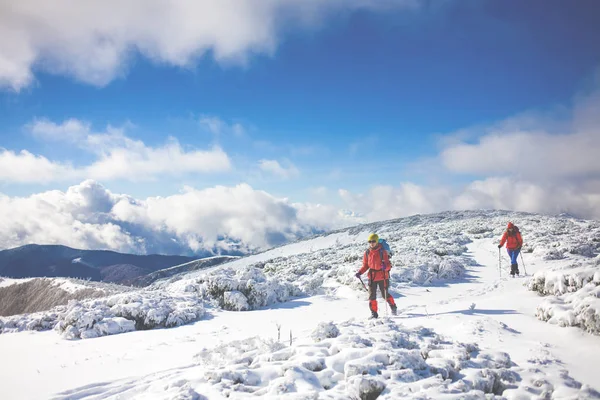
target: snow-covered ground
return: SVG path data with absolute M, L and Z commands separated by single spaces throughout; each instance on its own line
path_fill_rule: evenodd
M 600 222 L 501 212 L 465 212 L 413 217 L 353 228 L 295 243 L 209 269 L 158 282 L 146 290 L 72 304 L 56 313 L 57 330 L 0 334 L 0 353 L 8 362 L 0 364 L 3 397 L 25 399 L 49 398 L 72 399 L 92 398 L 197 399 L 245 398 L 322 399 L 385 398 L 600 398 L 596 365 L 600 357 L 600 338 L 590 326 L 597 312 Z M 366 320 L 369 313 L 364 289 L 353 275 L 359 267 L 367 233 L 373 231 L 386 238 L 394 251 L 391 289 L 401 312 L 393 318 L 380 301 L 380 320 Z M 508 278 L 509 261 L 503 248 L 500 271 L 497 244 L 508 219 L 518 224 L 526 242 L 519 269 L 530 277 Z M 138 325 L 137 329 L 160 328 L 171 315 L 189 316 L 171 325 L 195 321 L 175 328 L 132 331 L 137 318 L 160 318 L 160 324 Z M 57 334 L 67 320 L 85 326 L 83 337 L 106 336 L 68 341 Z M 547 302 L 571 315 L 572 323 L 544 323 Z M 161 312 L 149 313 L 158 306 Z

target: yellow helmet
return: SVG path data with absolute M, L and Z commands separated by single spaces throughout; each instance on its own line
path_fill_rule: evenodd
M 369 241 L 376 241 L 376 243 L 379 239 L 378 235 L 374 233 L 373 233 L 369 235 L 368 240 Z

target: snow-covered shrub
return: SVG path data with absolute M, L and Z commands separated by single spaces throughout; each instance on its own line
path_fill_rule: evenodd
M 58 320 L 59 312 L 58 310 L 64 309 L 64 305 L 52 311 L 42 312 L 27 314 L 16 315 L 8 317 L 0 317 L 0 333 L 5 332 L 17 332 L 31 330 L 40 331 L 53 329 Z
M 464 265 L 456 259 L 444 258 L 440 263 L 438 269 L 438 278 L 443 279 L 455 279 L 464 275 L 465 271 Z
M 199 364 L 207 367 L 220 368 L 230 364 L 237 365 L 239 364 L 250 365 L 256 361 L 268 359 L 268 360 L 279 361 L 289 358 L 289 356 L 283 358 L 274 356 L 283 349 L 287 349 L 284 344 L 273 340 L 256 337 L 252 337 L 247 339 L 234 341 L 219 345 L 214 348 L 205 348 L 199 353 L 194 356 L 194 360 Z
M 600 256 L 594 259 L 583 263 L 578 262 L 559 269 L 548 269 L 537 272 L 528 284 L 529 290 L 537 291 L 540 295 L 549 296 L 536 309 L 537 319 L 561 326 L 577 326 L 591 333 L 600 335 Z
M 171 290 L 178 287 L 178 291 L 193 292 L 205 299 L 226 310 L 239 311 L 252 310 L 279 302 L 287 301 L 304 293 L 299 286 L 265 274 L 265 269 L 270 264 L 266 263 L 263 270 L 254 265 L 237 269 L 225 268 L 211 272 L 193 281 L 179 282 L 172 285 Z
M 250 307 L 248 303 L 248 300 L 245 295 L 241 292 L 236 290 L 237 291 L 232 291 L 224 292 L 223 296 L 223 300 L 224 308 L 229 310 L 240 311 L 247 311 Z
M 569 252 L 572 254 L 580 255 L 586 257 L 591 258 L 595 256 L 596 255 L 596 251 L 595 247 L 589 244 L 580 244 L 570 249 Z
M 536 316 L 541 320 L 561 326 L 578 326 L 590 333 L 600 335 L 600 279 L 589 283 L 579 290 L 557 297 L 548 298 L 537 307 Z
M 593 282 L 600 282 L 600 266 L 573 264 L 563 269 L 547 269 L 536 272 L 528 284 L 529 290 L 537 291 L 540 295 L 561 295 L 567 293 L 574 292 L 580 289 L 588 283 Z
M 328 338 L 334 338 L 339 336 L 340 332 L 336 325 L 332 322 L 321 322 L 317 327 L 311 334 L 311 337 L 316 341 L 321 341 Z
M 134 330 L 142 330 L 173 327 L 189 323 L 200 319 L 205 313 L 202 302 L 197 297 L 170 296 L 156 292 L 134 292 L 83 302 L 71 301 L 64 312 L 59 314 L 55 330 L 67 339 L 83 338 L 82 339 L 127 332 Z
M 559 249 L 550 249 L 545 251 L 542 257 L 543 260 L 547 261 L 564 259 L 565 257 L 563 252 L 558 250 Z

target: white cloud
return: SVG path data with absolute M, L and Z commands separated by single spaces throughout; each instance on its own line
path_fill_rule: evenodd
M 464 129 L 442 138 L 442 149 L 437 159 L 427 159 L 414 163 L 413 171 L 424 171 L 436 176 L 442 175 L 450 182 L 430 186 L 405 183 L 398 187 L 384 186 L 372 187 L 368 193 L 352 193 L 343 189 L 338 193 L 349 209 L 362 213 L 370 221 L 447 210 L 480 209 L 503 209 L 550 214 L 568 213 L 583 218 L 600 219 L 600 163 L 597 156 L 600 142 L 600 74 L 597 83 L 591 90 L 575 97 L 572 108 L 558 107 L 542 112 L 526 112 L 491 125 Z M 476 180 L 462 184 L 453 183 L 457 174 L 482 176 Z
M 283 179 L 290 179 L 299 176 L 300 172 L 291 162 L 287 162 L 287 166 L 283 167 L 278 161 L 274 160 L 268 160 L 264 159 L 259 161 L 259 168 L 263 171 L 271 174 Z
M 353 193 L 346 190 L 340 190 L 339 195 L 348 208 L 364 216 L 365 220 L 369 222 L 449 210 L 498 209 L 550 214 L 559 214 L 565 212 L 583 218 L 600 219 L 600 180 L 583 183 L 544 183 L 506 178 L 489 178 L 482 180 L 478 180 L 461 187 L 441 186 L 423 186 L 405 182 L 400 187 L 380 186 L 372 188 L 366 193 Z
M 202 173 L 219 172 L 229 170 L 231 166 L 229 158 L 223 150 L 217 147 L 203 151 L 184 151 L 176 139 L 171 138 L 169 143 L 159 148 L 151 148 L 146 146 L 141 142 L 133 142 L 130 146 L 121 148 L 112 148 L 106 151 L 99 160 L 84 169 L 84 175 L 89 178 L 103 180 L 126 179 L 134 181 L 153 179 L 163 175 L 176 176 L 188 173 Z
M 313 26 L 329 15 L 357 8 L 377 8 L 397 6 L 415 6 L 416 0 L 390 0 L 375 2 L 360 0 L 284 0 L 246 1 L 227 0 L 209 1 L 177 0 L 132 0 L 125 2 L 114 0 L 57 0 L 50 2 L 39 0 L 0 0 L 0 85 L 19 91 L 34 81 L 34 70 L 43 70 L 51 73 L 72 76 L 80 81 L 101 86 L 126 72 L 128 60 L 135 54 L 140 54 L 154 62 L 181 67 L 190 67 L 208 51 L 219 62 L 245 64 L 250 54 L 273 54 L 284 29 Z
M 0 248 L 8 248 L 30 243 L 58 243 L 78 248 L 105 248 L 118 251 L 146 253 L 179 253 L 218 249 L 231 250 L 261 249 L 308 234 L 320 229 L 330 229 L 354 223 L 331 206 L 294 204 L 243 184 L 232 187 L 219 186 L 201 190 L 187 188 L 182 193 L 165 197 L 152 197 L 145 199 L 136 199 L 126 195 L 113 194 L 95 181 L 88 180 L 69 188 L 66 192 L 54 190 L 22 198 L 0 196 Z
M 87 137 L 91 134 L 91 124 L 81 121 L 77 119 L 71 118 L 59 125 L 46 119 L 38 119 L 27 125 L 27 127 L 33 135 L 43 140 L 58 141 L 65 141 L 75 143 L 85 141 Z
M 412 183 L 403 183 L 399 187 L 385 186 L 376 186 L 371 188 L 367 194 L 355 194 L 341 188 L 338 193 L 349 209 L 359 213 L 365 217 L 367 221 L 375 221 L 391 219 L 421 213 L 429 213 L 449 209 L 451 202 L 451 192 L 449 189 L 438 187 L 433 188 L 416 185 Z
M 37 120 L 28 125 L 29 130 L 37 137 L 49 140 L 70 142 L 94 155 L 96 159 L 88 165 L 75 167 L 67 164 L 51 161 L 42 156 L 37 156 L 25 151 L 18 154 L 8 150 L 0 150 L 0 166 L 4 167 L 0 172 L 0 181 L 11 182 L 31 182 L 46 183 L 72 179 L 123 180 L 134 181 L 155 179 L 162 176 L 178 176 L 190 173 L 211 173 L 227 171 L 232 167 L 228 155 L 220 148 L 216 146 L 207 150 L 188 150 L 183 148 L 176 139 L 170 138 L 164 145 L 157 147 L 149 147 L 141 141 L 132 139 L 125 135 L 124 128 L 116 128 L 108 126 L 105 132 L 96 133 L 92 131 L 91 124 L 74 119 L 70 119 L 60 124 L 45 120 Z
M 226 135 L 230 135 L 236 138 L 240 138 L 245 136 L 246 132 L 245 128 L 239 123 L 235 123 L 229 124 L 218 117 L 214 116 L 202 116 L 199 120 L 200 125 L 211 133 L 216 136 Z
M 564 212 L 584 218 L 600 219 L 600 180 L 584 183 L 553 183 L 543 184 L 524 181 L 518 181 L 508 178 L 490 178 L 480 181 L 470 183 L 463 192 L 453 199 L 453 209 L 502 209 L 551 214 L 558 214 Z
M 571 121 L 553 121 L 545 118 L 537 119 L 531 115 L 525 115 L 507 120 L 481 130 L 482 134 L 475 144 L 461 142 L 450 145 L 441 152 L 441 159 L 443 164 L 450 172 L 489 176 L 513 176 L 521 179 L 536 180 L 578 179 L 592 176 L 600 177 L 600 162 L 598 162 L 597 150 L 600 145 L 600 90 L 578 98 L 574 106 Z
M 0 227 L 0 247 L 9 248 L 30 243 L 45 244 L 61 244 L 79 248 L 105 248 L 124 251 L 137 251 L 139 247 L 134 238 L 105 216 L 108 206 L 117 201 L 119 197 L 105 192 L 93 182 L 87 181 L 76 187 L 70 188 L 67 192 L 51 191 L 33 195 L 25 198 L 16 198 L 0 195 L 0 219 L 4 222 Z
M 42 156 L 37 156 L 25 150 L 18 153 L 4 149 L 0 149 L 0 182 L 42 183 L 47 183 L 53 181 L 70 179 L 77 175 L 75 169 L 67 164 L 53 162 Z

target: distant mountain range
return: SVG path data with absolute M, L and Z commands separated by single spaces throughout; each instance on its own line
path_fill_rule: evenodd
M 39 245 L 31 244 L 16 248 L 0 251 L 0 276 L 12 278 L 41 277 L 70 277 L 125 284 L 132 284 L 134 279 L 160 270 L 188 263 L 198 258 L 174 255 L 134 255 L 102 250 L 80 250 L 58 245 Z

